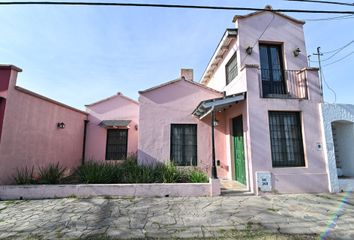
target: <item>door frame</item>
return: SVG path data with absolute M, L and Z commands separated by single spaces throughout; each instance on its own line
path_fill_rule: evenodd
M 247 155 L 247 148 L 245 142 L 244 125 L 243 127 L 244 119 L 242 114 L 239 115 L 234 117 L 232 117 L 230 122 L 232 127 L 230 128 L 231 130 L 231 155 L 232 165 L 231 163 L 232 169 L 232 179 L 243 184 L 249 188 L 248 179 L 248 167 Z M 244 183 L 241 182 L 237 180 L 236 175 L 236 151 L 234 139 L 234 130 L 235 132 L 234 126 L 234 122 L 237 118 L 241 118 L 242 126 L 243 146 L 243 150 L 244 174 Z

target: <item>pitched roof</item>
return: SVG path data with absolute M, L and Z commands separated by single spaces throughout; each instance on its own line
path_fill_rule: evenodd
M 216 90 L 199 83 L 193 81 L 187 80 L 184 78 L 177 78 L 177 79 L 169 81 L 145 90 L 139 91 L 139 94 L 143 94 L 151 91 L 156 90 L 163 87 L 170 85 L 177 82 L 182 81 L 189 83 L 202 88 L 206 90 L 221 94 L 223 93 L 221 92 Z
M 120 92 L 117 93 L 117 94 L 104 99 L 98 101 L 90 104 L 85 105 L 86 107 L 90 107 L 101 103 L 104 102 L 108 101 L 117 97 L 121 97 L 136 104 L 140 104 L 138 102 L 124 95 Z
M 254 12 L 244 15 L 235 15 L 233 19 L 233 22 L 235 22 L 238 20 L 236 19 L 241 19 L 250 17 L 258 15 L 265 12 L 270 12 L 281 17 L 285 18 L 298 24 L 305 24 L 305 21 L 299 20 L 279 12 L 273 11 L 272 7 L 269 5 L 267 5 L 264 10 Z

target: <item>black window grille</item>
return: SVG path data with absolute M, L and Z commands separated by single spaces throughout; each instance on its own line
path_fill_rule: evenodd
M 228 62 L 225 67 L 226 75 L 226 85 L 227 85 L 238 75 L 237 58 L 236 51 L 233 56 L 232 56 Z
M 171 160 L 175 165 L 180 166 L 197 166 L 197 124 L 171 124 Z
M 127 155 L 127 147 L 128 133 L 128 129 L 107 129 L 107 133 L 106 154 L 106 160 L 121 160 L 126 159 Z
M 269 111 L 269 122 L 271 143 L 272 163 L 273 167 L 298 167 L 305 166 L 304 154 L 302 136 L 301 130 L 300 113 L 298 112 L 281 112 Z

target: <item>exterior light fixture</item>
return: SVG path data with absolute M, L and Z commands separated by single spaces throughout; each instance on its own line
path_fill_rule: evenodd
M 213 126 L 218 126 L 219 125 L 219 121 L 215 119 L 213 123 L 215 125 Z
M 252 53 L 253 48 L 250 46 L 249 45 L 246 49 L 246 53 L 249 55 L 253 54 Z
M 298 57 L 301 51 L 299 48 L 297 48 L 293 51 L 294 57 Z
M 58 122 L 57 124 L 57 128 L 62 129 L 66 128 L 65 127 L 65 123 L 63 122 Z

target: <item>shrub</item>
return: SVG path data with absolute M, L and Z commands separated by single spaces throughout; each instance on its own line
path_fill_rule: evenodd
M 57 184 L 61 182 L 59 181 L 63 178 L 66 168 L 63 167 L 59 165 L 59 161 L 57 164 L 49 164 L 48 166 L 44 167 L 39 167 L 39 174 L 38 172 L 39 178 L 38 183 L 43 184 Z
M 189 172 L 188 177 L 189 182 L 188 180 L 188 182 L 195 183 L 207 183 L 209 181 L 208 177 L 205 173 L 200 170 L 193 170 Z
M 167 163 L 163 164 L 159 164 L 155 167 L 156 175 L 158 176 L 159 180 L 159 182 L 166 183 L 172 183 L 185 182 L 183 181 L 185 178 L 185 171 L 182 170 L 177 168 L 173 163 Z
M 208 178 L 201 170 L 184 170 L 177 167 L 171 163 L 157 163 L 153 165 L 149 165 L 145 166 L 137 164 L 136 158 L 131 158 L 122 163 L 112 163 L 89 161 L 77 169 L 76 173 L 82 183 L 88 183 L 172 183 L 191 182 L 195 183 L 202 182 L 208 182 Z
M 26 167 L 18 169 L 17 170 L 16 174 L 14 178 L 16 184 L 22 185 L 29 184 L 33 184 L 35 183 L 34 174 L 34 167 L 30 168 Z
M 85 163 L 86 164 L 80 166 L 76 171 L 76 173 L 82 182 L 87 183 L 111 183 L 115 182 L 116 177 L 120 172 L 119 168 L 119 164 L 115 163 L 101 163 L 93 161 L 89 161 Z

